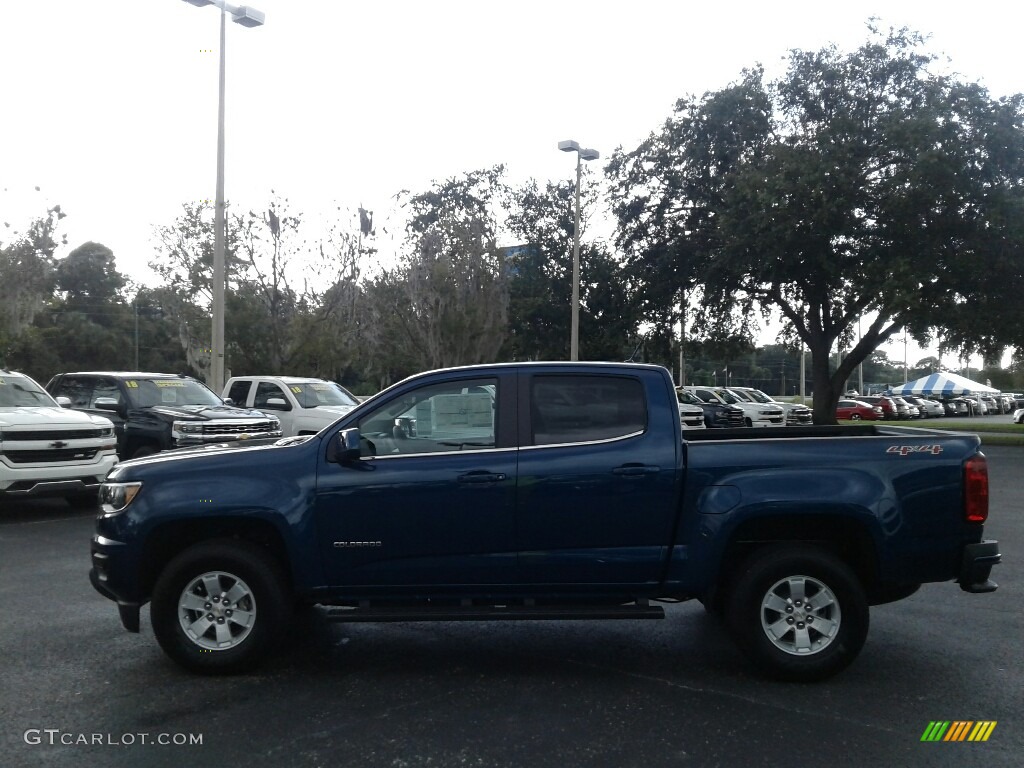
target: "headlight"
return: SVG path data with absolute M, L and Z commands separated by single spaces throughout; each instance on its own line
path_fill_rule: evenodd
M 173 430 L 183 434 L 198 434 L 203 432 L 203 422 L 181 421 L 175 421 L 173 424 Z
M 130 504 L 140 491 L 142 486 L 142 482 L 131 482 L 127 483 L 102 483 L 100 491 L 100 500 L 104 514 L 109 515 L 116 514 L 122 511 Z

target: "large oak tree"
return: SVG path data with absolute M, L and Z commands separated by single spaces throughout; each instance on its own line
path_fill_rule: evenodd
M 830 47 L 814 52 L 792 51 L 785 74 L 769 83 L 760 68 L 745 71 L 737 83 L 697 99 L 682 99 L 663 127 L 631 152 L 616 151 L 608 167 L 619 226 L 618 239 L 637 275 L 645 277 L 649 295 L 668 301 L 683 289 L 699 298 L 696 329 L 708 332 L 725 319 L 745 323 L 772 309 L 782 314 L 785 337 L 812 350 L 815 423 L 834 423 L 834 407 L 850 374 L 882 343 L 905 328 L 922 343 L 935 338 L 946 348 L 993 351 L 1003 346 L 1024 344 L 1024 193 L 1024 96 L 993 100 L 983 87 L 937 71 L 939 63 L 919 35 L 901 29 L 884 35 L 873 29 L 871 39 L 850 54 Z M 838 342 L 849 351 L 839 366 L 830 366 L 830 352 Z M 866 320 L 860 340 L 853 337 L 858 317 Z

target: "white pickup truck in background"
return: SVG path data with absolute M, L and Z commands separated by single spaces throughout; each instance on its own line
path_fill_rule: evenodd
M 277 376 L 240 376 L 229 379 L 221 395 L 234 405 L 259 410 L 276 417 L 280 420 L 283 437 L 311 434 L 315 434 L 347 413 L 359 403 L 358 399 L 338 384 L 320 379 L 305 377 Z
M 117 462 L 116 441 L 113 422 L 103 417 L 64 408 L 29 376 L 0 368 L 0 497 L 61 496 L 74 506 L 93 506 L 98 503 L 97 494 L 100 485 Z

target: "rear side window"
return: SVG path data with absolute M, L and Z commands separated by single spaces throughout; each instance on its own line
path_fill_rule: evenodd
M 639 380 L 631 378 L 581 375 L 577 376 L 535 376 L 531 383 L 531 416 L 533 445 L 544 445 L 586 442 L 616 438 L 646 430 L 647 408 L 643 388 Z

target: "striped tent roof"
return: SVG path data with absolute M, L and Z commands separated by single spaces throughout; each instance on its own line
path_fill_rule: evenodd
M 891 388 L 890 393 L 894 395 L 954 395 L 996 393 L 1000 390 L 978 383 L 956 374 L 947 372 L 941 373 L 935 373 L 900 386 Z

